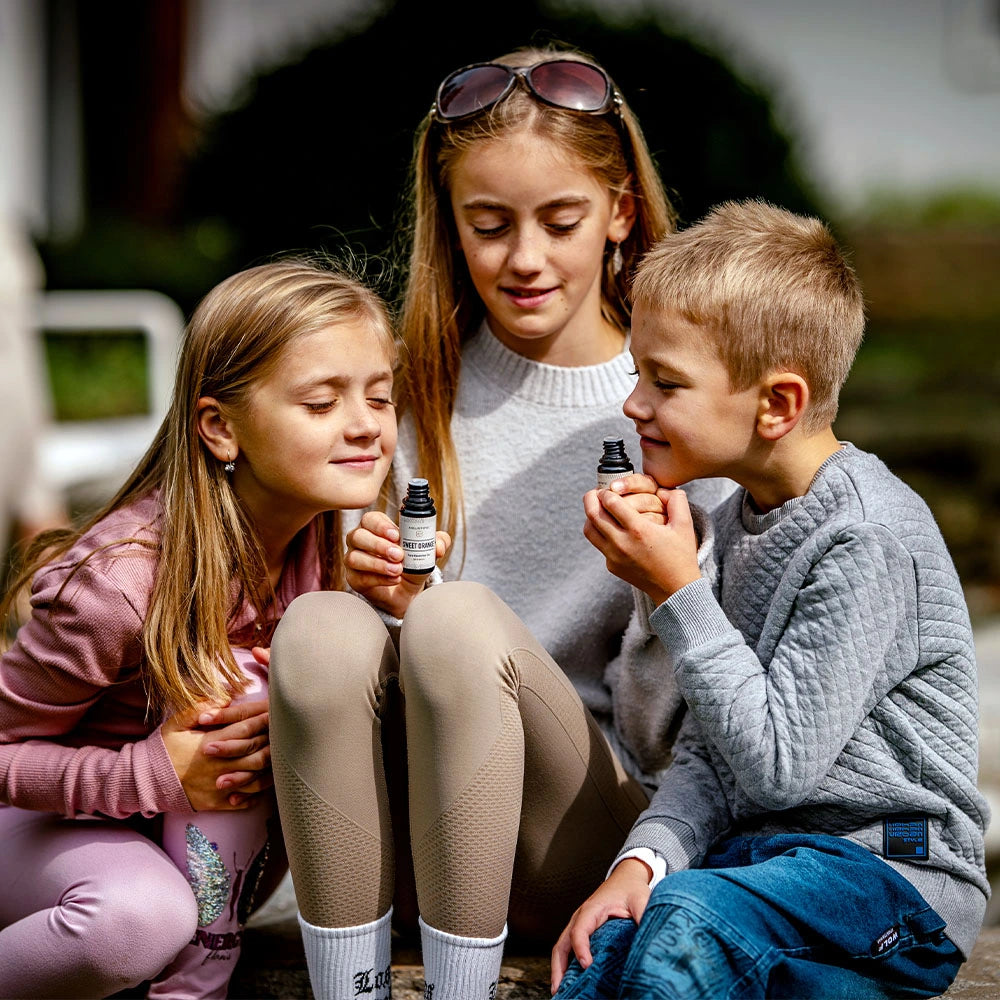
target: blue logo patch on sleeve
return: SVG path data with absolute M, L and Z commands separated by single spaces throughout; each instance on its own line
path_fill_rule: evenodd
M 916 861 L 926 861 L 929 856 L 928 831 L 927 816 L 914 816 L 898 815 L 883 820 L 883 851 L 885 859 Z

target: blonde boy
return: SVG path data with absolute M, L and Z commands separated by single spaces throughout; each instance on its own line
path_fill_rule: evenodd
M 607 881 L 579 908 L 553 951 L 553 980 L 561 997 L 833 997 L 934 996 L 947 988 L 976 939 L 989 893 L 982 845 L 988 810 L 977 789 L 977 696 L 973 641 L 961 585 L 927 506 L 874 456 L 838 440 L 832 428 L 839 393 L 863 334 L 863 299 L 856 277 L 824 224 L 757 202 L 723 204 L 697 225 L 663 239 L 645 259 L 635 281 L 631 348 L 639 379 L 624 408 L 641 434 L 644 474 L 586 496 L 587 537 L 602 551 L 612 572 L 630 582 L 656 605 L 649 619 L 667 654 L 662 684 L 676 683 L 690 709 L 662 785 L 632 830 Z M 711 514 L 717 572 L 713 581 L 701 577 L 690 509 L 678 486 L 696 477 L 728 476 L 743 487 Z M 643 514 L 652 492 L 663 502 L 663 518 Z

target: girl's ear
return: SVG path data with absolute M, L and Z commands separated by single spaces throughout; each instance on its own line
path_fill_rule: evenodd
M 636 203 L 635 198 L 631 192 L 626 191 L 615 198 L 612 207 L 612 214 L 607 233 L 607 239 L 611 242 L 617 244 L 622 243 L 628 236 L 634 223 L 636 215 Z
M 239 444 L 233 427 L 224 415 L 219 403 L 212 397 L 200 397 L 196 405 L 196 426 L 200 437 L 213 456 L 221 462 L 234 461 L 239 452 Z
M 765 440 L 776 441 L 792 430 L 800 420 L 808 404 L 810 396 L 808 384 L 801 375 L 791 372 L 780 372 L 768 376 L 761 384 L 758 405 L 756 431 Z

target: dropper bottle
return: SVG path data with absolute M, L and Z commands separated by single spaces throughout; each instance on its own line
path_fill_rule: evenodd
M 413 478 L 408 481 L 407 492 L 400 508 L 400 545 L 404 553 L 403 572 L 411 574 L 426 574 L 431 572 L 436 564 L 436 509 L 429 493 L 429 482 L 423 478 Z
M 613 436 L 608 436 L 603 439 L 603 454 L 597 467 L 597 489 L 606 489 L 613 481 L 630 475 L 634 472 L 634 468 L 624 448 L 624 440 Z

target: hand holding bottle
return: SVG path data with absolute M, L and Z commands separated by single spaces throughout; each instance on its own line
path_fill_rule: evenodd
M 383 512 L 369 511 L 364 514 L 359 526 L 347 535 L 348 550 L 345 561 L 347 581 L 351 588 L 374 605 L 397 618 L 402 618 L 414 598 L 425 586 L 429 575 L 425 572 L 417 574 L 404 572 L 404 552 L 400 544 L 401 536 L 398 526 Z M 451 538 L 445 531 L 435 531 L 435 557 L 441 560 L 451 546 Z

